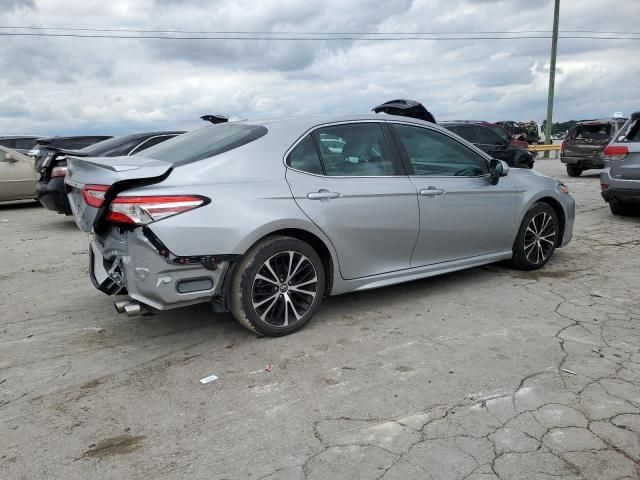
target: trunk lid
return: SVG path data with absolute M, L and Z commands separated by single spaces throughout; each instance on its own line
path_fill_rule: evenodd
M 67 156 L 68 173 L 65 180 L 69 201 L 76 225 L 84 232 L 91 232 L 95 225 L 100 221 L 107 210 L 110 202 L 117 194 L 129 188 L 157 183 L 165 179 L 171 171 L 173 165 L 169 162 L 134 156 L 125 157 L 97 158 L 84 158 Z M 86 202 L 83 190 L 87 184 L 106 187 L 104 202 L 98 207 L 91 206 Z

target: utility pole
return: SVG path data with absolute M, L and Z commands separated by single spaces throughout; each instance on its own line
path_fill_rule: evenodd
M 549 78 L 548 95 L 547 112 L 545 130 L 545 144 L 551 144 L 551 135 L 553 111 L 555 77 L 555 73 L 557 49 L 558 33 L 560 0 L 555 0 L 554 13 L 554 17 L 551 52 L 550 67 Z

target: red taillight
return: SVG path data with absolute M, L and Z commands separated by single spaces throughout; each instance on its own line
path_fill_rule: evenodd
M 57 166 L 52 169 L 51 176 L 52 178 L 57 177 L 62 177 L 66 176 L 68 170 L 67 166 Z
M 629 151 L 626 146 L 620 146 L 613 145 L 605 147 L 604 154 L 605 160 L 614 161 L 623 159 L 628 155 Z
M 563 153 L 565 152 L 566 146 L 566 142 L 563 141 L 561 144 L 560 152 Z
M 606 191 L 609 187 L 609 184 L 607 184 L 601 183 L 601 189 L 602 191 Z
M 97 208 L 101 207 L 104 202 L 106 192 L 110 187 L 107 185 L 85 185 L 82 191 L 84 199 L 87 205 L 92 207 Z
M 177 195 L 175 196 L 120 196 L 115 198 L 109 206 L 110 210 L 106 220 L 116 223 L 135 225 L 143 225 L 174 215 L 188 211 L 203 205 L 206 201 L 201 197 L 186 195 Z

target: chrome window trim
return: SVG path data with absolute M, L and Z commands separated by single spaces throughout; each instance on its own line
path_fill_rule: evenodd
M 311 176 L 330 179 L 380 178 L 415 178 L 419 179 L 428 178 L 453 178 L 457 179 L 480 178 L 489 177 L 489 173 L 476 176 L 435 175 L 431 176 L 409 175 L 362 176 L 333 176 L 316 174 L 304 171 L 294 168 L 287 164 L 287 158 L 291 152 L 308 135 L 312 134 L 315 130 L 329 126 L 359 123 L 396 124 L 400 124 L 424 128 L 442 134 L 459 143 L 464 147 L 477 154 L 487 162 L 487 168 L 491 157 L 481 150 L 463 139 L 464 143 L 459 140 L 461 138 L 443 127 L 434 128 L 429 125 L 425 125 L 409 121 L 389 120 L 383 119 L 378 120 L 370 119 L 352 120 L 346 120 L 335 122 L 330 122 L 316 125 L 304 132 L 286 151 L 283 157 L 283 161 L 285 169 Z

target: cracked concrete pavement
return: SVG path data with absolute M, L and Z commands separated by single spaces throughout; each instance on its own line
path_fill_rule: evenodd
M 284 479 L 570 479 L 619 480 L 640 478 L 640 217 L 613 217 L 601 199 L 597 171 L 569 180 L 557 160 L 540 160 L 538 170 L 567 180 L 578 203 L 573 243 L 558 252 L 545 269 L 527 274 L 498 264 L 379 290 L 329 298 L 315 319 L 298 334 L 278 339 L 255 338 L 226 315 L 213 315 L 205 305 L 133 320 L 115 313 L 110 299 L 94 289 L 87 276 L 87 241 L 69 219 L 30 205 L 0 206 L 1 261 L 0 268 L 0 478 L 23 479 L 149 478 Z M 202 386 L 198 379 L 216 373 L 220 379 Z

